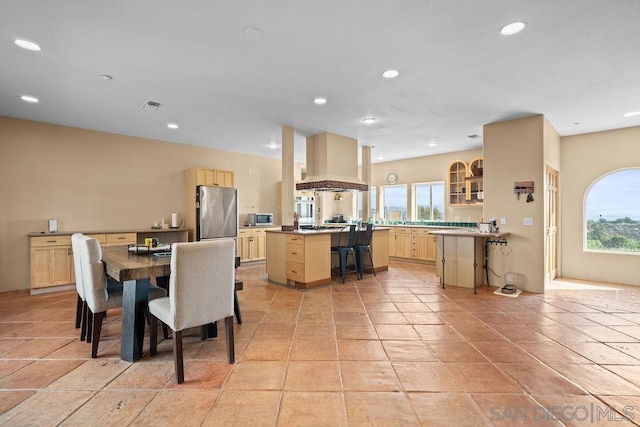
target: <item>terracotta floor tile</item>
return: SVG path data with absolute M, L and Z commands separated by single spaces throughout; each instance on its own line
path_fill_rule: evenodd
M 500 342 L 506 341 L 506 338 L 488 326 L 482 325 L 452 325 L 453 329 L 465 338 L 469 342 L 483 341 L 488 342 Z
M 486 363 L 487 359 L 470 344 L 466 342 L 443 341 L 439 342 L 434 342 L 432 341 L 428 344 L 440 361 L 447 363 Z
M 490 361 L 496 363 L 537 363 L 539 362 L 526 352 L 516 345 L 510 342 L 474 342 L 473 345 L 476 349 Z
M 377 361 L 375 360 L 384 361 L 388 360 L 387 355 L 380 341 L 378 340 L 338 340 L 338 358 L 345 361 L 350 360 Z
M 255 339 L 249 343 L 242 356 L 242 360 L 286 360 L 289 356 L 291 345 L 291 339 Z
M 420 337 L 412 325 L 374 325 L 378 335 L 381 340 L 416 340 L 420 339 Z
M 439 362 L 394 362 L 393 366 L 405 391 L 442 392 L 458 392 L 463 391 L 451 372 L 448 367 Z
M 176 414 L 189 414 L 180 418 L 180 426 L 200 426 L 207 417 L 215 403 L 218 397 L 220 392 L 216 390 L 184 390 L 182 391 L 165 391 L 158 394 L 144 409 L 131 425 L 136 426 L 147 426 L 152 425 L 157 426 L 164 425 L 168 426 L 176 423 Z
M 336 325 L 336 335 L 338 340 L 347 339 L 379 339 L 375 329 L 373 325 L 369 324 L 363 325 Z
M 581 342 L 577 343 L 571 342 L 566 344 L 569 348 L 595 363 L 612 365 L 617 364 L 625 364 L 630 365 L 637 364 L 639 360 L 625 353 L 603 343 L 587 342 L 589 343 Z
M 409 393 L 410 400 L 418 416 L 421 425 L 432 426 L 480 427 L 489 425 L 489 421 L 482 411 L 468 394 L 464 393 Z
M 336 329 L 335 325 L 331 324 L 300 323 L 298 323 L 295 332 L 295 338 L 304 338 L 321 337 L 334 338 L 335 340 L 336 334 Z
M 293 342 L 290 358 L 292 360 L 337 360 L 337 353 L 336 342 L 333 337 L 314 337 L 312 338 L 296 338 Z
M 596 339 L 580 332 L 570 327 L 562 325 L 542 325 L 534 327 L 537 331 L 551 339 L 556 341 L 569 342 L 592 342 L 597 341 Z
M 434 325 L 443 324 L 442 320 L 437 314 L 429 312 L 410 312 L 406 313 L 403 313 L 404 316 L 410 324 L 415 325 Z
M 349 312 L 334 312 L 333 314 L 334 320 L 337 325 L 351 325 L 355 324 L 358 325 L 366 325 L 370 324 L 369 318 L 365 313 Z
M 348 361 L 342 361 L 340 364 L 342 372 L 343 384 L 344 390 L 355 391 L 400 391 L 400 383 L 390 362 Z
M 548 415 L 544 407 L 529 397 L 523 394 L 503 394 L 486 393 L 482 394 L 472 394 L 471 397 L 482 410 L 493 426 L 503 426 L 508 427 L 521 425 L 525 426 L 548 427 L 546 426 L 561 427 L 561 424 Z
M 225 390 L 218 398 L 216 404 L 202 426 L 236 426 L 240 427 L 249 426 L 274 426 L 276 422 L 277 412 L 281 395 L 281 391 L 260 391 L 238 390 Z
M 539 360 L 544 363 L 584 363 L 589 364 L 593 362 L 559 343 L 552 341 L 546 341 L 544 342 L 527 342 L 517 343 L 518 346 Z
M 347 301 L 333 300 L 333 311 L 338 312 L 350 312 L 365 313 L 365 308 L 360 300 L 354 301 Z
M 279 426 L 341 426 L 346 425 L 346 414 L 343 394 L 334 392 L 303 392 L 285 391 L 283 394 L 277 424 Z
M 447 365 L 448 369 L 456 379 L 459 384 L 461 384 L 463 391 L 470 393 L 520 393 L 525 391 L 512 379 L 503 373 L 493 365 L 488 363 L 456 363 Z
M 373 324 L 384 325 L 407 325 L 410 323 L 403 314 L 399 312 L 369 312 L 369 317 Z
M 50 384 L 74 369 L 84 362 L 80 360 L 37 360 L 32 363 L 0 380 L 0 389 L 37 389 L 46 387 Z
M 7 390 L 0 390 L 0 418 L 1 415 L 30 397 L 37 392 L 33 390 L 26 391 Z
M 49 391 L 41 390 L 12 408 L 11 410 L 0 415 L 0 425 L 13 426 L 48 426 L 57 425 L 63 421 L 93 396 L 94 392 L 84 391 Z
M 254 339 L 291 339 L 293 336 L 295 324 L 264 323 L 263 323 L 258 326 L 258 327 L 253 336 Z
M 341 383 L 340 366 L 338 362 L 334 361 L 291 361 L 288 366 L 284 389 L 291 391 L 342 391 Z
M 550 341 L 552 340 L 548 337 L 527 326 L 519 325 L 515 326 L 509 325 L 493 325 L 492 328 L 512 342 L 533 342 Z
M 134 421 L 151 401 L 155 398 L 158 393 L 157 391 L 142 390 L 103 390 L 96 394 L 87 402 L 61 424 L 63 426 L 76 426 L 80 427 L 90 425 L 95 425 L 99 423 L 114 425 L 128 425 Z
M 560 395 L 571 394 L 586 394 L 586 391 L 572 382 L 562 375 L 557 373 L 546 365 L 539 364 L 511 363 L 509 364 L 496 364 L 496 366 L 512 378 L 518 383 L 528 392 L 534 394 L 556 394 Z
M 430 348 L 424 343 L 420 341 L 403 341 L 387 340 L 381 341 L 389 360 L 394 362 L 407 361 L 417 361 L 424 362 L 437 361 L 437 358 Z
M 632 383 L 636 385 L 636 386 L 640 386 L 640 365 L 602 365 L 602 367 L 614 373 Z
M 267 311 L 261 323 L 278 323 L 293 324 L 296 322 L 298 315 L 298 311 L 294 310 L 279 310 L 275 311 Z
M 124 371 L 131 366 L 130 362 L 121 361 L 120 359 L 90 359 L 80 365 L 48 386 L 49 389 L 66 390 L 99 390 L 103 388 Z
M 32 358 L 30 359 L 42 358 L 65 346 L 74 341 L 74 339 L 68 338 L 36 338 L 26 341 L 22 344 L 14 347 L 2 354 L 2 358 L 11 359 L 9 358 L 26 359 Z M 90 357 L 90 347 L 88 355 Z
M 333 313 L 330 311 L 323 312 L 321 311 L 304 311 L 300 313 L 298 319 L 298 325 L 305 324 L 305 323 L 316 324 L 329 325 L 334 323 Z M 363 314 L 363 311 L 359 312 Z
M 104 388 L 109 389 L 144 389 L 155 390 L 164 388 L 168 381 L 172 379 L 175 371 L 173 360 L 172 358 L 164 361 L 151 361 L 145 360 L 134 363 Z
M 345 395 L 348 423 L 351 426 L 405 426 L 420 425 L 417 416 L 411 405 L 409 399 L 405 394 L 388 392 L 346 392 Z
M 242 361 L 236 363 L 224 387 L 226 389 L 259 390 L 281 390 L 283 387 L 287 363 L 283 361 Z
M 165 385 L 165 389 L 219 389 L 227 379 L 234 365 L 230 364 L 226 361 L 190 360 L 184 363 L 184 383 L 177 384 L 174 369 L 174 375 Z
M 615 374 L 601 366 L 589 364 L 550 364 L 549 366 L 584 389 L 593 394 L 602 395 L 613 395 L 617 394 L 626 395 L 640 395 L 640 388 L 637 386 Z
M 34 362 L 33 360 L 8 359 L 0 359 L 0 379 L 12 374 L 17 371 Z
M 269 310 L 298 310 L 301 304 L 301 300 L 291 300 L 281 299 L 272 301 L 269 307 Z
M 455 329 L 451 326 L 447 325 L 414 325 L 414 328 L 418 333 L 423 340 L 431 342 L 432 341 L 463 341 L 464 339 L 461 335 L 457 333 Z

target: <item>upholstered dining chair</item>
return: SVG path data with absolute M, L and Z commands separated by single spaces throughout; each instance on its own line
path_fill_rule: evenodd
M 362 277 L 357 267 L 354 246 L 357 240 L 357 229 L 355 224 L 343 227 L 340 232 L 337 245 L 331 247 L 331 252 L 338 254 L 339 260 L 339 266 L 341 275 L 342 283 L 345 283 L 347 262 L 348 262 L 348 256 L 351 255 L 355 271 L 359 280 Z M 344 234 L 348 235 L 346 239 L 344 239 Z
M 76 329 L 81 328 L 81 333 L 80 337 L 81 341 L 84 341 L 86 337 L 86 330 L 87 326 L 86 321 L 86 304 L 83 287 L 79 249 L 78 241 L 84 236 L 82 233 L 74 233 L 71 237 L 72 250 L 74 262 L 75 277 L 76 281 L 77 301 L 76 312 L 75 327 Z
M 119 284 L 112 286 L 107 285 L 110 281 L 106 275 L 102 258 L 102 252 L 99 242 L 95 239 L 82 235 L 76 238 L 76 245 L 78 249 L 79 262 L 76 268 L 80 270 L 81 282 L 86 306 L 85 310 L 86 316 L 85 320 L 86 326 L 86 341 L 92 344 L 91 357 L 96 359 L 102 325 L 107 309 L 122 307 L 123 287 Z M 150 300 L 166 296 L 166 290 L 150 284 L 148 299 Z
M 157 355 L 157 319 L 173 329 L 173 349 L 177 384 L 184 383 L 184 373 L 182 343 L 182 330 L 198 326 L 205 329 L 207 324 L 225 318 L 227 349 L 227 357 L 230 364 L 235 362 L 233 329 L 235 274 L 234 262 L 235 252 L 235 241 L 231 239 L 218 239 L 209 241 L 174 243 L 172 247 L 169 296 L 148 302 L 151 321 L 150 346 L 150 356 Z M 202 337 L 206 336 L 203 332 Z

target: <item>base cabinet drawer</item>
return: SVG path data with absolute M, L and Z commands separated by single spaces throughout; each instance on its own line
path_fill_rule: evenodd
M 112 233 L 105 235 L 105 244 L 108 246 L 119 245 L 136 244 L 137 240 L 137 233 Z
M 305 282 L 305 273 L 304 275 L 305 266 L 303 263 L 297 262 L 287 261 L 286 265 L 287 269 L 286 275 L 287 279 L 296 281 L 297 282 Z
M 292 244 L 288 243 L 287 246 L 287 253 L 286 257 L 287 261 L 302 263 L 304 263 L 305 258 L 304 257 L 304 245 Z

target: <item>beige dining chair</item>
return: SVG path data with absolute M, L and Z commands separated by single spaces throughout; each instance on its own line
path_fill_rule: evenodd
M 225 324 L 228 362 L 235 363 L 233 328 L 235 277 L 234 259 L 235 255 L 235 241 L 231 239 L 218 239 L 209 241 L 174 243 L 172 248 L 169 296 L 148 302 L 151 321 L 150 344 L 150 356 L 157 355 L 157 323 L 158 319 L 174 331 L 173 338 L 173 347 L 177 384 L 184 383 L 184 373 L 182 343 L 182 331 L 188 328 L 198 327 L 205 328 L 207 324 L 225 318 Z M 201 329 L 203 339 L 207 336 Z
M 81 284 L 86 306 L 86 341 L 92 344 L 91 356 L 96 359 L 102 324 L 108 309 L 122 307 L 123 291 L 122 285 L 106 286 L 110 281 L 106 275 L 102 258 L 101 246 L 97 240 L 81 234 L 76 239 L 76 245 L 78 249 L 78 263 L 75 267 L 80 270 Z M 148 299 L 152 300 L 166 296 L 166 290 L 151 284 L 149 288 Z
M 78 242 L 84 235 L 81 233 L 74 233 L 71 237 L 72 250 L 74 262 L 74 269 L 76 282 L 77 300 L 75 327 L 76 329 L 81 328 L 80 340 L 84 341 L 86 337 L 86 330 L 87 326 L 86 317 L 86 312 L 87 308 L 84 294 L 81 270 L 81 267 Z

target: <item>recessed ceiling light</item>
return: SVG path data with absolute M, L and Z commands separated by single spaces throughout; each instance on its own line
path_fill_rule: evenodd
M 20 97 L 22 98 L 21 99 L 26 102 L 34 103 L 38 103 L 39 101 L 38 99 L 32 96 L 24 95 Z
M 22 48 L 33 51 L 40 51 L 41 47 L 37 44 L 36 43 L 25 40 L 20 39 L 16 39 L 14 42 L 16 45 Z
M 323 105 L 327 103 L 327 99 L 323 97 L 316 97 L 313 102 L 318 105 Z
M 435 141 L 431 141 L 428 145 L 430 147 L 435 147 L 439 144 Z
M 364 117 L 366 118 L 362 119 L 362 122 L 366 124 L 372 124 L 376 122 L 377 120 L 373 117 Z
M 399 71 L 395 70 L 387 70 L 382 73 L 382 77 L 386 79 L 391 79 L 395 78 L 399 76 Z
M 101 78 L 106 81 L 110 81 L 113 80 L 113 77 L 109 75 L 104 74 L 100 76 L 102 77 Z
M 516 34 L 520 32 L 525 28 L 526 24 L 525 22 L 517 21 L 519 22 L 514 22 L 506 25 L 502 27 L 500 31 L 502 35 L 508 36 Z
M 280 147 L 279 146 L 277 143 L 273 142 L 270 143 L 264 146 L 267 148 L 274 150 Z
M 631 117 L 640 115 L 640 111 L 635 111 L 633 112 L 626 113 L 622 116 L 627 117 Z
M 382 160 L 385 158 L 382 156 L 378 156 L 378 160 Z
M 244 32 L 246 36 L 257 37 L 261 37 L 265 34 L 264 33 L 262 29 L 255 27 L 249 26 L 244 29 Z
M 173 129 L 177 129 L 180 127 L 177 124 L 173 123 L 168 123 L 167 126 L 168 128 Z

